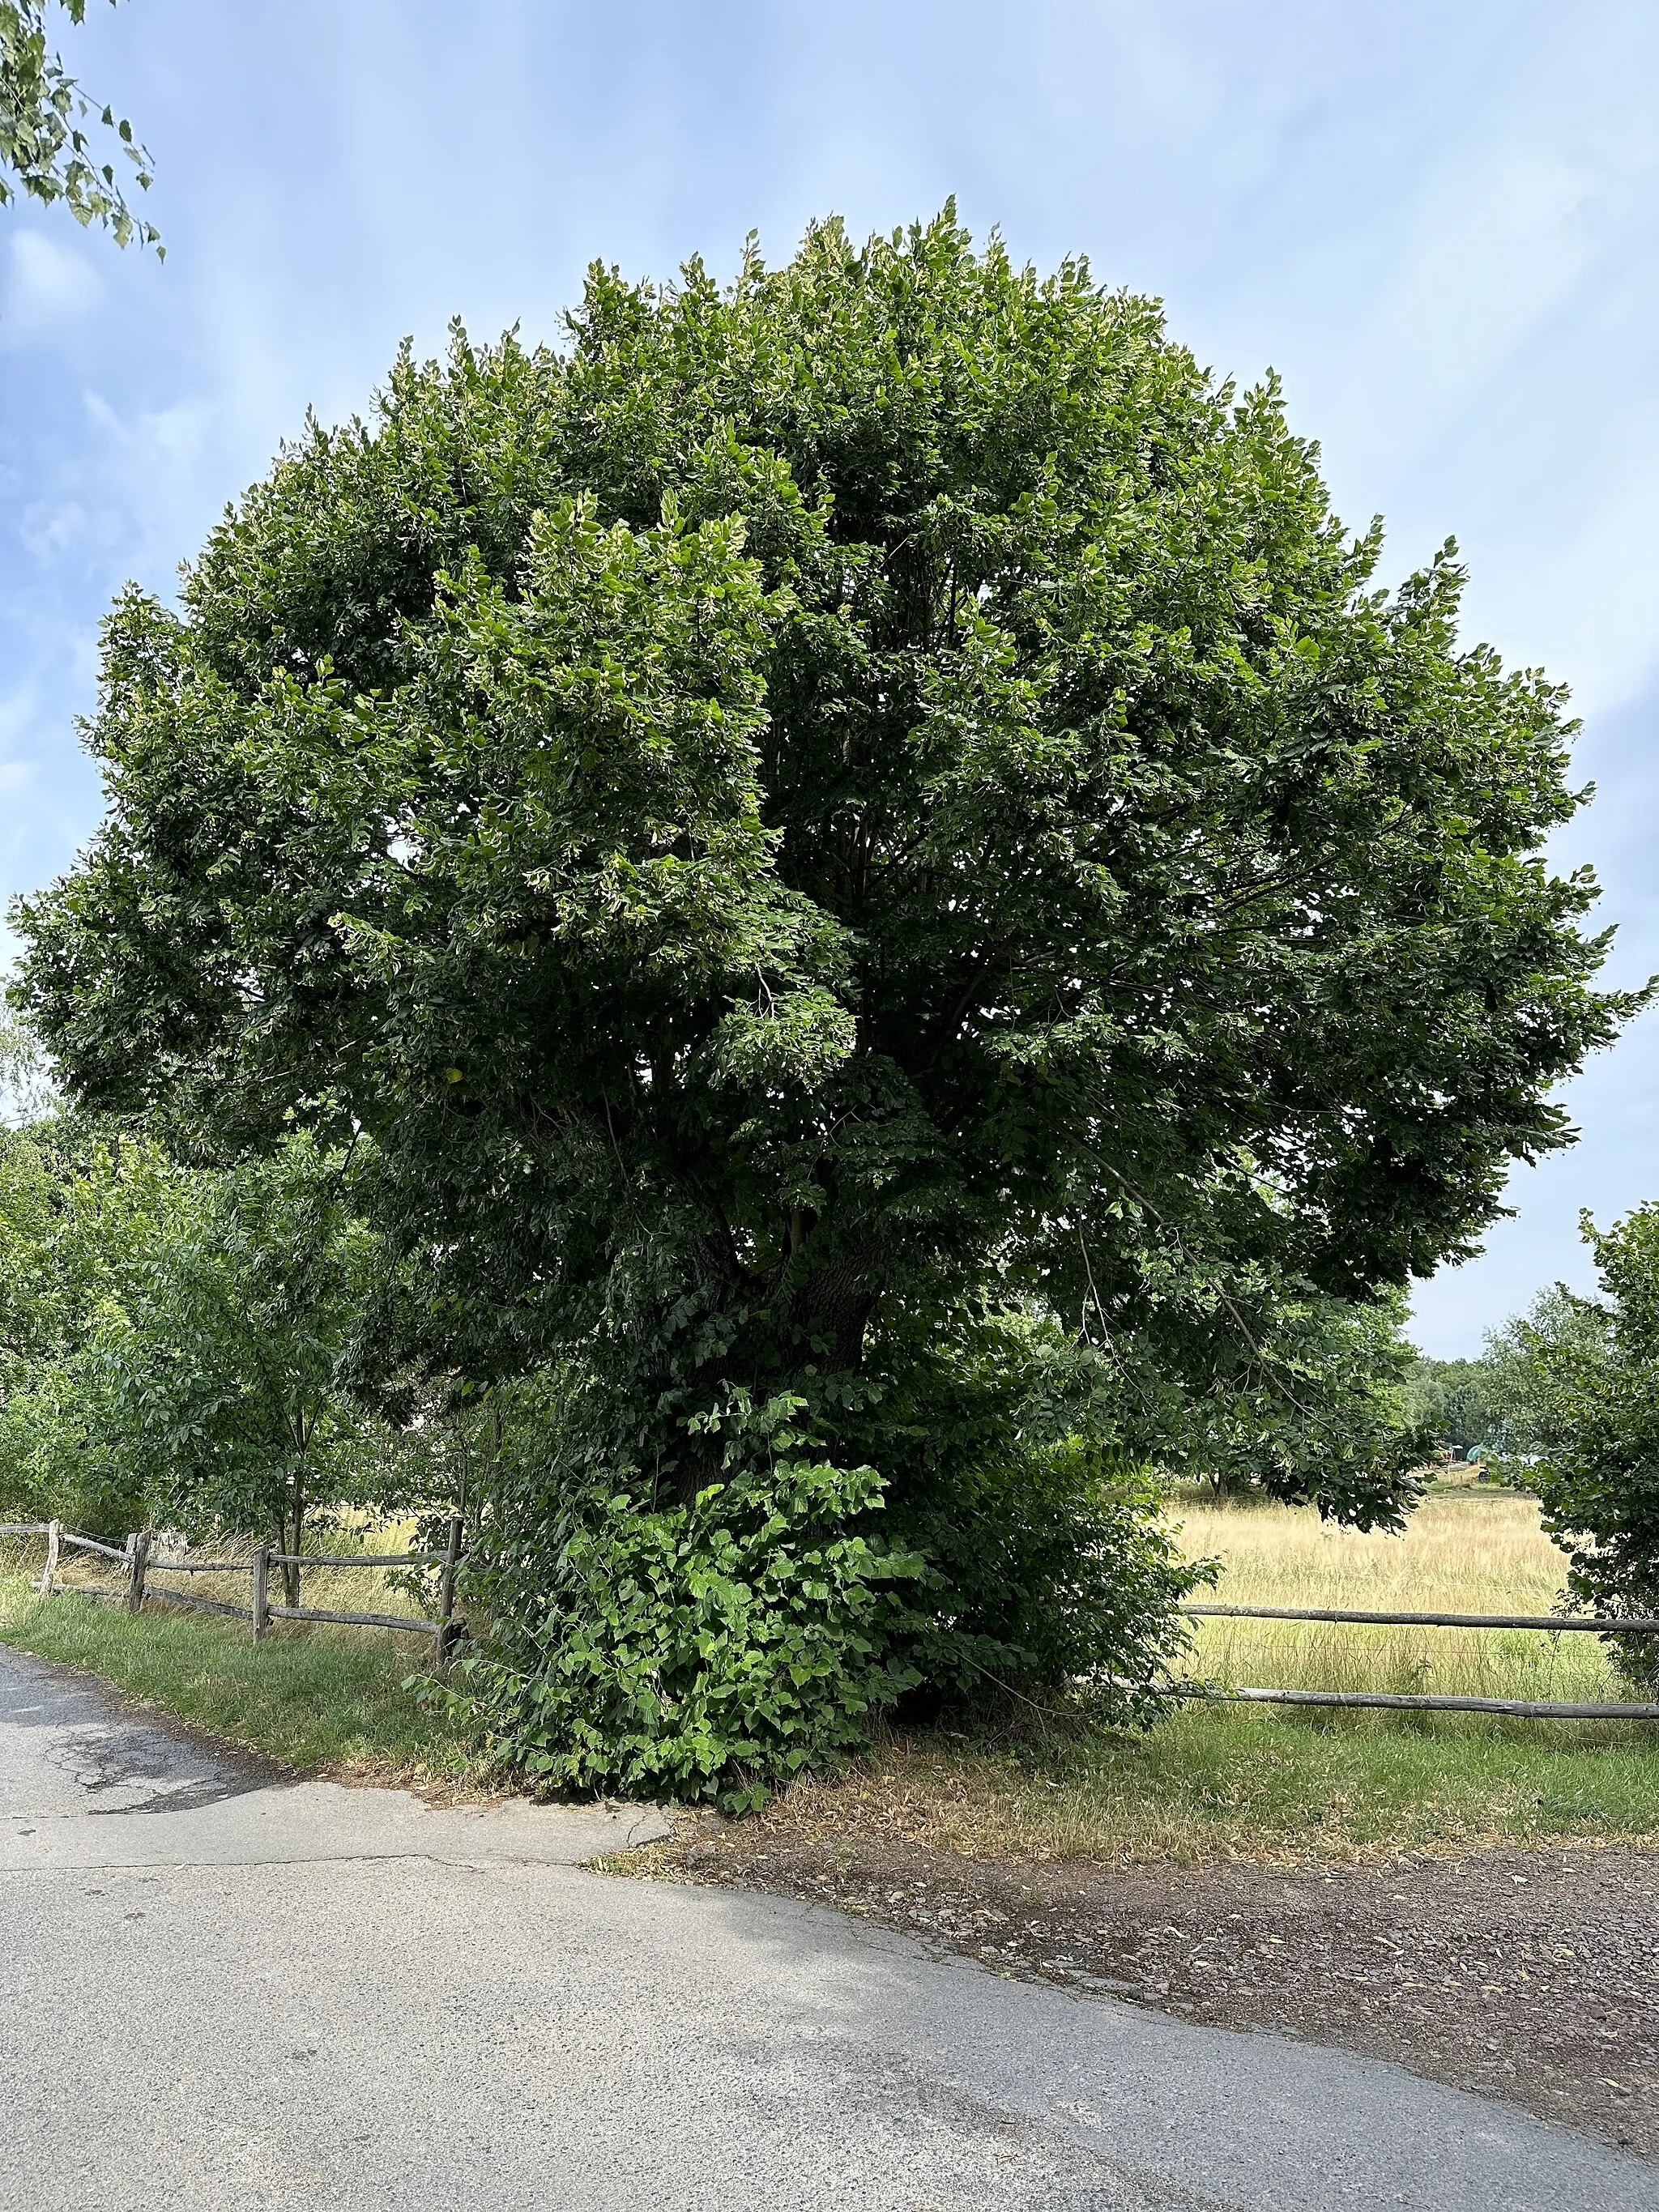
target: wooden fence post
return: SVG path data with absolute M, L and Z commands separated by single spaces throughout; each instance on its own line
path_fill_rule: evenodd
M 47 1525 L 47 1556 L 40 1581 L 36 1586 L 42 1595 L 53 1595 L 59 1559 L 61 1522 L 54 1518 Z
M 130 1538 L 130 1552 L 128 1607 L 135 1614 L 141 1612 L 144 1603 L 148 1555 L 150 1545 L 150 1532 L 145 1528 Z
M 457 1568 L 460 1554 L 463 1528 L 462 1516 L 458 1512 L 450 1517 L 447 1548 L 441 1580 L 439 1632 L 435 1640 L 434 1659 L 438 1670 L 446 1668 L 450 1656 Z
M 270 1625 L 268 1587 L 270 1547 L 261 1545 L 254 1553 L 252 1562 L 252 1636 L 256 1644 L 264 1638 Z

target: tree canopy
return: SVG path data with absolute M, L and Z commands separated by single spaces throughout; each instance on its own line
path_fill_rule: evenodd
M 213 535 L 174 613 L 132 592 L 111 617 L 94 747 L 107 764 L 109 820 L 77 871 L 21 910 L 25 999 L 80 1095 L 106 1108 L 164 1107 L 231 1143 L 336 1115 L 368 1127 L 447 1279 L 484 1268 L 563 1338 L 623 1295 L 767 1313 L 806 1357 L 850 1363 L 879 1292 L 1007 1269 L 1115 1317 L 1146 1298 L 1146 1258 L 1257 1261 L 1358 1294 L 1465 1251 L 1495 1212 L 1506 1167 L 1567 1140 L 1550 1088 L 1610 1035 L 1628 1001 L 1589 988 L 1604 945 L 1581 932 L 1590 880 L 1551 877 L 1538 848 L 1572 810 L 1559 692 L 1455 638 L 1460 573 L 1449 552 L 1389 596 L 1371 585 L 1380 534 L 1346 535 L 1271 385 L 1237 399 L 1166 337 L 1150 303 L 1098 290 L 1080 263 L 1044 280 L 970 244 L 950 218 L 859 252 L 830 223 L 775 273 L 754 256 L 724 294 L 695 264 L 665 294 L 595 269 L 567 353 L 457 345 L 447 368 L 398 362 L 376 424 L 310 432 Z
M 970 242 L 952 213 L 860 248 L 829 222 L 778 270 L 753 250 L 725 289 L 696 262 L 661 290 L 596 266 L 560 349 L 456 341 L 443 365 L 400 356 L 372 420 L 308 430 L 214 531 L 173 609 L 131 590 L 110 616 L 93 747 L 106 766 L 108 818 L 75 871 L 20 907 L 21 996 L 76 1099 L 225 1159 L 299 1126 L 363 1140 L 362 1199 L 400 1258 L 399 1346 L 480 1379 L 575 1360 L 585 1449 L 679 1509 L 731 1473 L 722 1409 L 790 1395 L 901 1494 L 902 1366 L 1014 1310 L 1059 1317 L 1133 1413 L 1147 1364 L 1188 1395 L 1297 1382 L 1273 1317 L 1378 1295 L 1474 1247 L 1511 1165 L 1571 1140 L 1553 1091 L 1636 1002 L 1596 988 L 1590 877 L 1552 875 L 1541 848 L 1573 811 L 1563 694 L 1456 635 L 1462 572 L 1450 546 L 1391 592 L 1376 584 L 1381 530 L 1346 531 L 1272 381 L 1239 394 L 1167 336 L 1155 303 L 1101 288 L 1081 261 L 1045 276 Z M 1393 1509 L 1362 1485 L 1336 1502 L 1365 1519 Z M 1286 1481 L 1331 1503 L 1316 1463 Z

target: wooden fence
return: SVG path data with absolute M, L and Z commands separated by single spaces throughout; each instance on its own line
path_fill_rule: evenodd
M 1176 1694 L 1193 1698 L 1292 1705 L 1427 1711 L 1475 1711 L 1543 1719 L 1659 1719 L 1659 1702 L 1573 1703 L 1504 1699 L 1454 1695 L 1241 1687 L 1229 1689 L 1196 1684 L 1180 1686 Z M 1659 1617 L 1612 1619 L 1582 1616 L 1498 1615 L 1232 1605 L 1218 1602 L 1182 1605 L 1183 1615 L 1485 1630 L 1518 1629 L 1550 1633 L 1659 1634 Z
M 60 1522 L 0 1524 L 0 1535 L 46 1537 L 47 1560 L 36 1589 L 75 1589 L 88 1595 L 124 1599 L 136 1613 L 150 1596 L 174 1605 L 248 1619 L 256 1641 L 263 1639 L 273 1618 L 408 1631 L 433 1637 L 437 1666 L 445 1666 L 460 1632 L 453 1616 L 456 1574 L 461 1560 L 461 1520 L 454 1516 L 445 1553 L 325 1557 L 283 1554 L 263 1547 L 245 1561 L 168 1561 L 152 1557 L 150 1531 L 130 1536 L 124 1549 L 64 1530 Z M 1188 1684 L 1175 1687 L 1182 1698 L 1303 1705 L 1480 1712 L 1543 1719 L 1659 1720 L 1659 1702 L 1575 1703 L 1504 1699 L 1459 1695 L 1305 1690 Z M 391 1567 L 418 1565 L 441 1567 L 439 1617 L 384 1614 L 271 1604 L 269 1595 L 270 1568 Z M 1234 1605 L 1218 1602 L 1184 1605 L 1183 1615 L 1480 1630 L 1524 1630 L 1547 1634 L 1659 1635 L 1659 1617 L 1600 1618 L 1582 1616 L 1479 1614 Z M 105 1591 L 58 1581 L 64 1547 L 77 1547 L 117 1562 L 123 1570 L 125 1591 Z M 246 1607 L 151 1583 L 150 1577 L 174 1573 L 250 1574 L 252 1603 Z
M 294 1555 L 261 1546 L 244 1560 L 168 1560 L 155 1555 L 153 1531 L 135 1532 L 121 1548 L 65 1529 L 59 1522 L 0 1524 L 0 1536 L 45 1536 L 47 1553 L 42 1574 L 30 1587 L 47 1595 L 67 1591 L 99 1599 L 122 1601 L 134 1613 L 141 1612 L 147 1600 L 249 1620 L 254 1642 L 263 1641 L 273 1620 L 313 1621 L 408 1632 L 433 1638 L 436 1666 L 444 1668 L 464 1629 L 454 1619 L 455 1580 L 462 1559 L 462 1522 L 452 1515 L 445 1553 L 408 1553 L 394 1555 Z M 440 1568 L 439 1608 L 435 1620 L 416 1615 L 357 1612 L 272 1603 L 270 1595 L 270 1569 L 276 1567 L 300 1571 L 318 1568 L 386 1568 L 416 1565 Z M 99 1555 L 119 1566 L 124 1588 L 111 1589 L 61 1581 L 62 1553 L 67 1547 Z M 250 1576 L 250 1603 L 246 1606 L 173 1587 L 155 1576 L 204 1574 Z

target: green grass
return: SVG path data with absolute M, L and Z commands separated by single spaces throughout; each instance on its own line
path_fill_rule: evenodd
M 896 1832 L 972 1856 L 1183 1863 L 1232 1858 L 1323 1863 L 1407 1849 L 1459 1850 L 1501 1844 L 1635 1840 L 1659 1847 L 1659 1724 L 1534 1723 L 1486 1716 L 1218 1705 L 1185 1709 L 1142 1738 L 1069 1730 L 1016 1743 L 975 1743 L 946 1731 L 884 1737 L 840 1780 L 797 1785 L 761 1817 L 781 1832 L 836 1840 Z M 36 1599 L 21 1572 L 0 1575 L 0 1638 L 103 1677 L 131 1695 L 297 1770 L 467 1787 L 468 1751 L 454 1729 L 403 1686 L 425 1656 L 411 1639 L 370 1632 L 280 1629 L 256 1650 L 241 1626 L 154 1607 L 138 1619 L 75 1595 Z M 1244 1602 L 1547 1613 L 1560 1583 L 1561 1557 L 1539 1531 L 1536 1504 L 1511 1494 L 1471 1491 L 1431 1497 L 1401 1539 L 1333 1529 L 1310 1511 L 1184 1499 L 1177 1508 L 1188 1550 L 1226 1560 L 1219 1595 Z M 1193 1666 L 1213 1680 L 1317 1687 L 1433 1688 L 1556 1698 L 1629 1697 L 1595 1638 L 1211 1620 L 1196 1635 Z M 364 1606 L 407 1603 L 357 1571 L 318 1575 L 314 1602 Z
M 121 1608 L 68 1593 L 48 1599 L 33 1595 L 21 1575 L 0 1576 L 0 1641 L 99 1676 L 128 1694 L 244 1748 L 275 1758 L 300 1772 L 457 1786 L 468 1778 L 465 1748 L 442 1715 L 426 1709 L 404 1683 L 424 1662 L 423 1650 L 410 1638 L 387 1633 L 279 1630 L 257 1648 L 241 1625 L 156 1607 L 135 1618 Z
M 1194 1863 L 1231 1858 L 1326 1863 L 1412 1849 L 1453 1850 L 1555 1841 L 1659 1840 L 1659 1747 L 1629 1729 L 1534 1725 L 1527 1735 L 1455 1716 L 1434 1717 L 1426 1727 L 1395 1716 L 1230 1708 L 1182 1711 L 1143 1737 L 1081 1733 L 988 1749 L 939 1732 L 882 1743 L 843 1780 L 799 1789 L 765 1817 L 811 1838 L 887 1832 L 973 1856 Z

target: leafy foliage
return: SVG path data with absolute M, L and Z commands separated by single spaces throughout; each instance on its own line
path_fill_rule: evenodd
M 126 1340 L 143 1273 L 167 1224 L 178 1224 L 191 1209 L 192 1179 L 171 1167 L 154 1147 L 130 1142 L 114 1148 L 62 1122 L 0 1133 L 0 1509 L 29 1517 L 62 1516 L 83 1531 L 117 1537 L 144 1523 L 150 1511 L 153 1474 L 118 1410 L 114 1354 Z
M 287 1553 L 299 1551 L 311 1525 L 350 1503 L 388 1502 L 408 1489 L 409 1457 L 346 1389 L 343 1366 L 370 1286 L 376 1250 L 343 1184 L 340 1162 L 301 1135 L 275 1154 L 218 1174 L 178 1166 L 146 1142 L 77 1138 L 70 1127 L 49 1125 L 0 1138 L 0 1486 L 18 1507 L 48 1509 L 89 1532 L 116 1535 L 153 1520 L 190 1534 L 259 1534 Z
M 1378 540 L 1346 538 L 1270 389 L 1237 402 L 1164 337 L 1146 303 L 1097 291 L 1079 265 L 1041 282 L 944 222 L 859 253 L 830 225 L 778 273 L 751 260 L 724 295 L 696 267 L 666 295 L 594 272 L 568 356 L 459 347 L 447 370 L 398 363 L 377 430 L 313 431 L 210 541 L 178 618 L 131 594 L 111 620 L 97 744 L 109 766 L 111 819 L 77 873 L 22 908 L 26 996 L 82 1096 L 111 1107 L 183 1105 L 225 1144 L 272 1132 L 283 1111 L 358 1115 L 382 1148 L 381 1211 L 429 1250 L 441 1306 L 513 1314 L 560 1345 L 618 1311 L 690 1297 L 723 1338 L 720 1374 L 848 1361 L 882 1291 L 980 1278 L 993 1250 L 1079 1310 L 1087 1272 L 1110 1326 L 1149 1314 L 1148 1272 L 1255 1261 L 1346 1294 L 1465 1249 L 1494 1211 L 1505 1165 L 1566 1139 L 1549 1085 L 1612 1031 L 1628 1001 L 1586 988 L 1601 948 L 1577 932 L 1591 884 L 1549 878 L 1534 849 L 1570 811 L 1559 694 L 1454 642 L 1459 571 L 1444 557 L 1389 600 L 1368 587 Z
M 571 1493 L 560 1484 L 500 1519 L 502 1535 L 490 1565 L 471 1575 L 471 1591 L 491 1613 L 495 1632 L 484 1652 L 464 1662 L 465 1686 L 455 1694 L 500 1760 L 551 1787 L 710 1799 L 729 1812 L 762 1802 L 770 1784 L 824 1762 L 858 1742 L 865 1719 L 916 1679 L 889 1654 L 887 1583 L 918 1573 L 921 1564 L 855 1532 L 880 1506 L 882 1482 L 871 1468 L 847 1471 L 808 1456 L 813 1439 L 793 1423 L 801 1401 L 783 1398 L 756 1408 L 738 1397 L 713 1424 L 722 1436 L 723 1476 L 687 1504 L 662 1505 L 635 1492 Z
M 1495 1462 L 1530 1461 L 1546 1446 L 1550 1432 L 1551 1393 L 1537 1352 L 1540 1346 L 1595 1351 L 1601 1327 L 1596 1310 L 1559 1284 L 1541 1291 L 1525 1312 L 1486 1334 L 1483 1355 L 1478 1360 L 1418 1360 L 1407 1382 L 1411 1412 L 1440 1442 L 1461 1455 L 1479 1453 Z
M 1420 1357 L 1413 1368 L 1407 1385 L 1412 1410 L 1440 1444 L 1462 1457 L 1487 1443 L 1494 1427 L 1492 1376 L 1488 1363 L 1482 1359 L 1439 1360 Z
M 0 0 L 0 206 L 15 199 L 16 188 L 3 173 L 8 170 L 27 195 L 46 204 L 62 202 L 82 227 L 96 223 L 108 228 L 120 246 L 135 240 L 165 254 L 155 227 L 134 213 L 121 187 L 116 161 L 131 164 L 137 187 L 147 191 L 152 181 L 149 155 L 135 138 L 131 124 L 106 106 L 96 111 L 48 43 L 47 27 L 52 0 Z M 83 125 L 94 117 L 116 141 L 103 161 Z M 73 26 L 84 23 L 87 0 L 57 0 Z
M 1213 1571 L 1181 1559 L 1158 1518 L 1160 1492 L 1146 1463 L 1119 1440 L 1130 1423 L 1116 1370 L 1095 1350 L 1070 1341 L 1052 1318 L 1030 1310 L 984 1308 L 918 1317 L 889 1307 L 871 1338 L 858 1387 L 842 1385 L 836 1427 L 850 1448 L 878 1455 L 889 1478 L 886 1533 L 925 1564 L 893 1637 L 917 1683 L 958 1705 L 986 1702 L 988 1691 L 1028 1698 L 1084 1686 L 1102 1713 L 1130 1723 L 1149 1717 L 1185 1639 L 1174 1607 Z
M 1322 1296 L 1306 1283 L 1273 1283 L 1258 1270 L 1224 1302 L 1194 1292 L 1194 1316 L 1177 1334 L 1167 1325 L 1150 1346 L 1118 1347 L 1121 1376 L 1140 1403 L 1125 1402 L 1122 1431 L 1143 1437 L 1146 1453 L 1182 1477 L 1208 1481 L 1221 1494 L 1256 1490 L 1287 1504 L 1316 1503 L 1322 1515 L 1361 1528 L 1398 1528 L 1421 1492 L 1421 1472 L 1436 1454 L 1435 1431 L 1414 1413 L 1409 1383 L 1416 1357 L 1404 1335 L 1405 1299 L 1392 1290 L 1362 1301 Z
M 1659 1206 L 1648 1204 L 1603 1232 L 1584 1216 L 1584 1233 L 1595 1253 L 1604 1295 L 1600 1300 L 1579 1299 L 1561 1287 L 1504 1333 L 1516 1364 L 1524 1370 L 1539 1460 L 1528 1468 L 1510 1468 L 1542 1501 L 1544 1526 L 1569 1553 L 1568 1590 L 1579 1607 L 1601 1613 L 1659 1615 Z M 1659 1654 L 1651 1638 L 1609 1638 L 1632 1680 L 1659 1686 Z
M 368 1289 L 374 1248 L 342 1188 L 341 1163 L 301 1136 L 269 1159 L 252 1159 L 206 1182 L 191 1217 L 169 1226 L 148 1259 L 125 1333 L 104 1347 L 119 1426 L 155 1468 L 168 1514 L 188 1530 L 236 1529 L 264 1533 L 285 1554 L 302 1550 L 311 1514 L 362 1494 L 365 1420 L 343 1391 L 340 1370 Z M 297 1603 L 297 1569 L 289 1568 L 289 1603 Z
M 18 1128 L 48 1119 L 58 1104 L 57 1092 L 46 1060 L 36 1040 L 22 1024 L 0 1019 L 0 1127 Z

